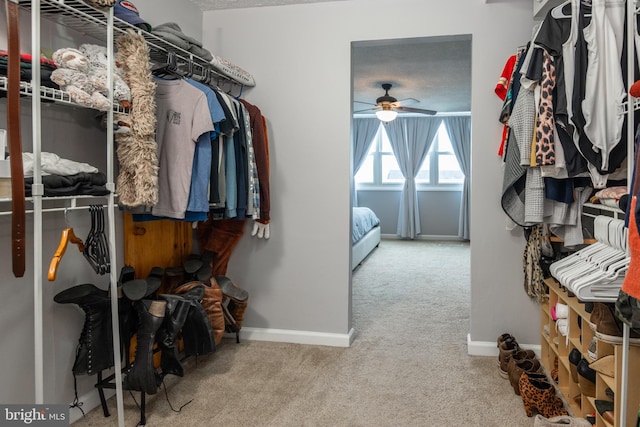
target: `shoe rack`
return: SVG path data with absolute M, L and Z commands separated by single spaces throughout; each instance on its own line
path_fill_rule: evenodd
M 590 315 L 585 309 L 585 304 L 578 301 L 577 297 L 571 296 L 554 278 L 548 278 L 544 281 L 549 290 L 548 300 L 541 304 L 541 364 L 549 377 L 554 365 L 554 359 L 558 357 L 558 381 L 556 385 L 558 391 L 565 403 L 566 408 L 575 416 L 584 418 L 595 413 L 597 427 L 636 427 L 638 409 L 640 405 L 640 347 L 631 345 L 628 349 L 628 361 L 626 404 L 621 399 L 623 385 L 622 366 L 623 346 L 612 344 L 597 340 L 596 350 L 598 358 L 613 354 L 615 360 L 614 378 L 596 372 L 596 392 L 594 397 L 583 394 L 578 383 L 573 381 L 569 359 L 570 353 L 575 347 L 589 362 L 588 347 L 595 335 L 589 323 Z M 615 424 L 611 424 L 602 418 L 596 409 L 595 399 L 610 400 L 604 391 L 609 387 L 614 393 L 614 404 Z M 556 323 L 551 316 L 551 308 L 559 302 L 568 306 L 568 332 L 566 337 L 556 330 Z M 620 426 L 619 416 L 621 409 L 626 411 L 626 426 Z

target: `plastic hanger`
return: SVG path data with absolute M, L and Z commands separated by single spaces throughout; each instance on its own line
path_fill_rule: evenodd
M 75 235 L 73 228 L 67 227 L 62 232 L 59 245 L 54 255 L 51 260 L 48 272 L 48 280 L 53 281 L 56 279 L 57 271 L 59 265 L 69 243 L 77 245 L 80 252 L 84 252 L 85 247 L 83 241 Z M 65 221 L 67 218 L 67 211 L 65 208 Z
M 571 0 L 570 1 L 566 1 L 559 5 L 555 7 L 551 10 L 551 17 L 555 19 L 566 19 L 571 18 Z M 581 5 L 591 8 L 591 1 L 587 1 L 583 0 Z M 592 14 L 585 14 L 584 17 L 590 17 Z

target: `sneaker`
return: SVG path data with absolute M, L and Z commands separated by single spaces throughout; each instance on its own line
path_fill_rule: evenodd
M 568 306 L 564 304 L 558 302 L 551 310 L 551 314 L 552 318 L 554 321 L 560 319 L 567 319 L 569 313 Z
M 597 360 L 597 338 L 593 337 L 588 347 L 588 357 L 593 361 Z
M 560 333 L 561 335 L 566 337 L 568 334 L 569 328 L 568 319 L 564 318 L 559 318 L 556 322 L 556 331 Z
M 609 304 L 598 302 L 596 302 L 592 313 L 591 314 L 590 320 L 595 326 L 595 334 L 597 338 L 605 342 L 613 344 L 621 344 L 623 340 L 622 323 L 615 315 L 613 306 Z M 630 331 L 630 345 L 640 345 L 640 336 L 632 328 Z

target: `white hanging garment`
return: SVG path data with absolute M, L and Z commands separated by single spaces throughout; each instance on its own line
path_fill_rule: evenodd
M 625 6 L 625 0 L 593 0 L 591 10 L 591 21 L 584 31 L 584 35 L 588 50 L 588 65 L 586 77 L 586 91 L 582 106 L 585 122 L 584 131 L 595 148 L 601 151 L 602 163 L 600 167 L 608 170 L 609 162 L 609 155 L 615 146 L 620 143 L 624 118 L 622 107 L 622 103 L 625 97 L 625 91 L 621 66 L 622 35 L 624 26 Z M 616 37 L 616 31 L 621 35 Z

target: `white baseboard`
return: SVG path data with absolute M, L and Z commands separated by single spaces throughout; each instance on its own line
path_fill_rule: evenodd
M 82 404 L 82 410 L 87 413 L 96 408 L 101 406 L 98 390 L 94 388 L 94 389 L 79 397 L 79 400 Z M 77 408 L 69 408 L 69 425 L 83 418 L 82 412 Z M 105 399 L 107 400 L 115 395 L 115 389 L 104 389 Z M 111 417 L 116 417 L 115 423 L 117 423 L 117 410 L 115 409 L 110 410 Z
M 354 339 L 354 331 L 353 327 L 347 334 L 326 333 L 307 331 L 287 330 L 277 329 L 259 328 L 243 327 L 240 332 L 240 340 L 267 341 L 299 344 L 318 345 L 337 347 L 350 347 Z M 235 337 L 235 334 L 227 334 L 224 336 Z
M 467 336 L 467 351 L 468 355 L 477 356 L 490 356 L 497 357 L 499 353 L 498 350 L 496 341 L 489 342 L 483 341 L 472 341 L 469 333 Z M 538 358 L 540 357 L 541 347 L 540 345 L 523 344 L 519 343 L 519 346 L 523 349 L 527 350 L 528 349 L 533 350 Z
M 418 235 L 412 240 L 418 240 L 441 241 L 467 241 L 458 236 L 434 235 Z M 390 240 L 404 240 L 394 234 L 381 234 L 381 239 Z

